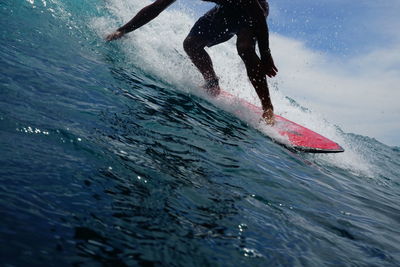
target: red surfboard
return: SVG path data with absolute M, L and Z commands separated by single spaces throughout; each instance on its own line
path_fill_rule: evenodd
M 313 131 L 291 121 L 279 115 L 275 115 L 275 124 L 273 127 L 284 139 L 289 141 L 289 145 L 285 142 L 278 140 L 273 140 L 287 148 L 299 151 L 313 153 L 337 153 L 344 152 L 344 149 L 339 145 L 333 141 Z M 245 100 L 237 97 L 227 92 L 222 90 L 220 96 L 226 99 L 238 102 L 253 112 L 260 116 L 261 116 L 263 112 L 262 108 L 252 104 Z

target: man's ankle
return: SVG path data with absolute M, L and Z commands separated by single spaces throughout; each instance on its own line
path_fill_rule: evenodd
M 204 88 L 208 88 L 219 87 L 219 78 L 217 77 L 213 77 L 215 78 L 206 79 L 206 81 L 204 87 Z
M 203 87 L 204 90 L 210 95 L 214 97 L 218 96 L 220 92 L 219 82 L 219 78 L 217 77 L 206 81 L 205 85 Z

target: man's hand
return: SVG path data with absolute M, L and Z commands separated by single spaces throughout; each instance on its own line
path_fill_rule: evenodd
M 262 64 L 262 68 L 265 74 L 266 75 L 271 78 L 272 77 L 276 76 L 278 70 L 274 63 L 272 56 L 270 52 L 266 53 L 261 57 Z
M 110 34 L 105 37 L 106 41 L 111 41 L 116 40 L 122 37 L 123 35 L 124 37 L 124 32 L 120 31 L 116 31 Z

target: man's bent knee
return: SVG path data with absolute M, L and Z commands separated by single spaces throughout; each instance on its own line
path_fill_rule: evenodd
M 183 47 L 187 54 L 192 54 L 197 50 L 196 47 L 196 43 L 193 38 L 194 37 L 188 36 L 187 36 L 184 41 L 183 43 Z
M 202 40 L 201 40 L 198 38 L 190 36 L 187 36 L 184 41 L 183 43 L 183 47 L 186 53 L 190 55 L 195 53 L 200 50 L 203 49 L 206 45 L 203 44 Z

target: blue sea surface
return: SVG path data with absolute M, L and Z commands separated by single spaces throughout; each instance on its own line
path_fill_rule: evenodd
M 222 107 L 193 93 L 194 87 L 182 91 L 187 84 L 178 84 L 168 72 L 173 66 L 161 61 L 157 63 L 164 72 L 149 65 L 155 52 L 143 50 L 146 46 L 127 39 L 113 43 L 105 43 L 100 33 L 127 19 L 133 5 L 138 5 L 141 1 L 114 1 L 6 0 L 0 2 L 0 227 L 0 265 L 5 266 L 130 266 L 143 265 L 212 266 L 400 266 L 400 148 L 388 146 L 366 136 L 342 132 L 338 127 L 336 135 L 344 142 L 346 153 L 329 156 L 290 152 L 244 120 L 236 117 Z M 154 36 L 167 42 L 185 29 L 172 28 L 170 37 Z M 169 57 L 167 52 L 157 48 L 160 54 Z

